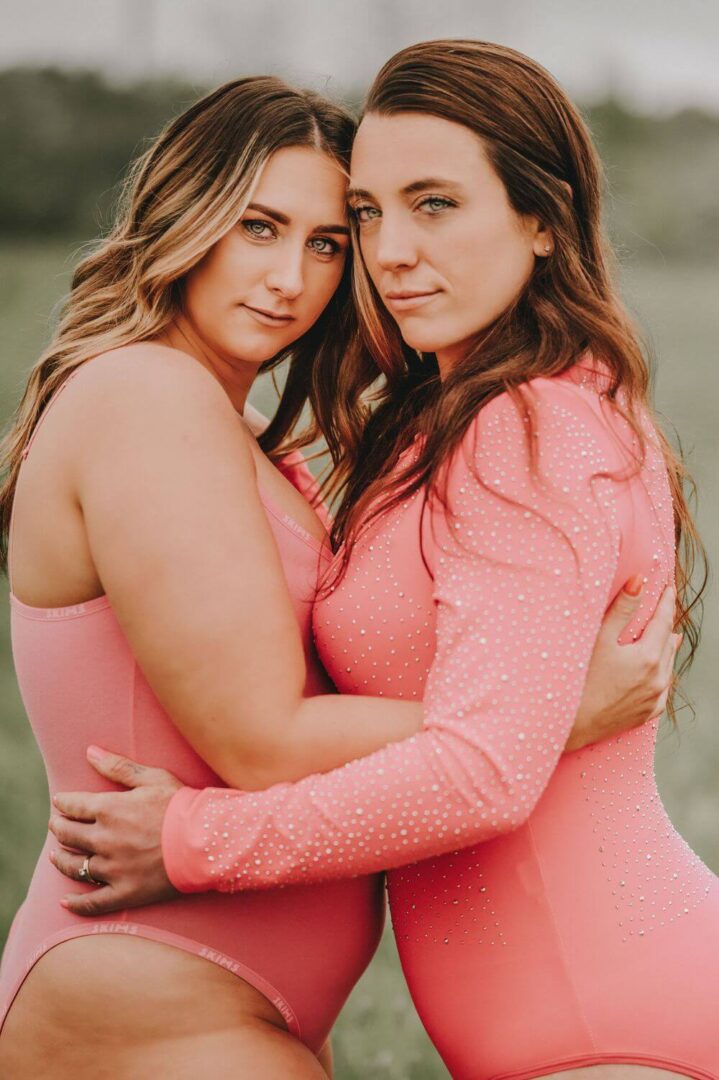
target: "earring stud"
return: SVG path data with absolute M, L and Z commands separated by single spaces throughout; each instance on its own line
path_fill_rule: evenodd
M 551 247 L 548 243 L 544 248 L 545 253 L 548 254 L 551 252 Z

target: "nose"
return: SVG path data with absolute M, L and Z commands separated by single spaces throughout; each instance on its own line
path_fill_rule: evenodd
M 418 253 L 412 237 L 411 227 L 398 216 L 385 214 L 380 221 L 375 234 L 375 257 L 378 264 L 383 270 L 392 271 L 415 266 L 418 260 Z
M 286 246 L 276 252 L 278 257 L 266 274 L 266 284 L 269 290 L 289 300 L 295 299 L 301 295 L 304 289 L 304 277 L 303 273 L 305 249 L 303 245 L 293 245 L 292 247 Z

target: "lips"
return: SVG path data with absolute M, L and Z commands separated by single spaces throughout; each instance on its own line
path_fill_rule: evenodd
M 425 291 L 413 290 L 390 290 L 384 294 L 385 301 L 390 308 L 397 311 L 405 311 L 425 306 L 440 294 L 440 290 L 429 290 Z
M 260 322 L 265 325 L 285 326 L 294 320 L 294 316 L 288 314 L 243 304 L 241 306 Z

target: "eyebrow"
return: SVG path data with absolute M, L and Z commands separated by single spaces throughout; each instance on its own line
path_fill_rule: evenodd
M 403 195 L 413 195 L 428 190 L 439 188 L 450 188 L 454 190 L 459 190 L 460 185 L 455 182 L 445 178 L 437 177 L 428 177 L 413 182 L 402 188 L 400 193 Z M 371 192 L 360 188 L 350 188 L 347 194 L 349 198 L 374 198 Z
M 262 204 L 256 203 L 250 203 L 246 209 L 253 210 L 262 213 L 279 224 L 286 226 L 290 224 L 290 219 L 286 214 Z M 340 224 L 332 224 L 326 225 L 322 224 L 317 226 L 312 229 L 312 235 L 329 233 L 332 234 L 349 235 L 350 231 L 347 226 Z

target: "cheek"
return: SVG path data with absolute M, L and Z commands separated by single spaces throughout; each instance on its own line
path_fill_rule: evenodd
M 329 264 L 321 264 L 312 268 L 309 275 L 305 295 L 306 303 L 305 314 L 307 323 L 314 322 L 326 307 L 341 282 L 345 262 L 338 257 L 337 261 Z
M 531 275 L 534 267 L 534 256 L 530 241 L 513 226 L 497 223 L 495 227 L 486 229 L 481 237 L 473 236 L 470 243 L 468 233 L 461 239 L 456 264 L 462 275 L 462 286 L 460 291 L 464 299 L 471 299 L 485 318 L 494 319 L 511 305 Z
M 211 279 L 203 271 L 197 270 L 186 277 L 182 293 L 182 306 L 184 314 L 203 335 L 207 330 L 213 314 L 212 299 L 213 294 L 209 283 Z
M 214 309 L 227 291 L 228 283 L 233 279 L 226 266 L 228 260 L 227 253 L 218 243 L 195 269 L 186 278 L 184 290 L 185 307 L 188 313 L 201 319 L 203 312 L 208 313 Z

